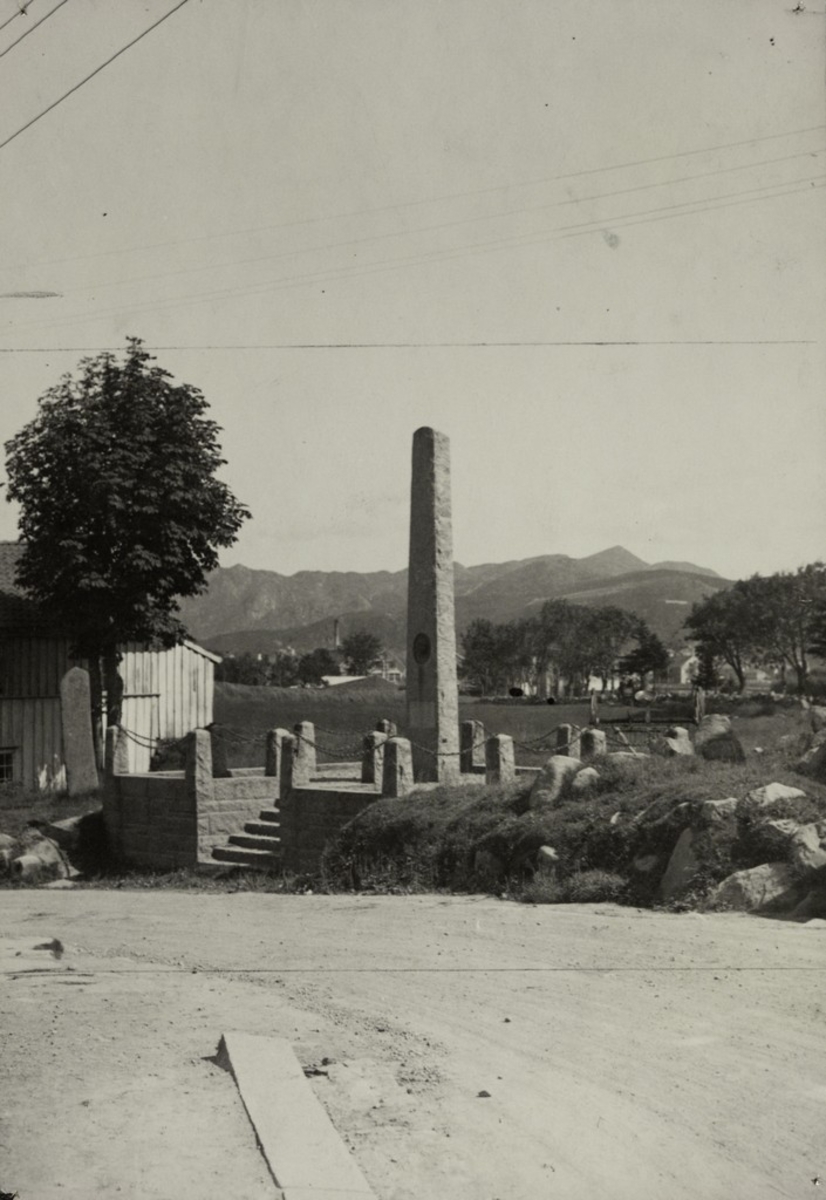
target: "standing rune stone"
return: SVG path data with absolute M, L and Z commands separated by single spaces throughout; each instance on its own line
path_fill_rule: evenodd
M 78 796 L 95 790 L 99 783 L 93 744 L 89 676 L 87 671 L 79 667 L 71 667 L 60 681 L 61 720 L 63 744 L 63 754 L 66 767 L 68 791 L 70 796 Z
M 459 742 L 450 478 L 449 438 L 425 426 L 416 431 L 413 438 L 408 595 L 407 670 L 407 711 L 409 739 L 413 745 L 413 769 L 415 781 L 453 782 L 459 778 Z

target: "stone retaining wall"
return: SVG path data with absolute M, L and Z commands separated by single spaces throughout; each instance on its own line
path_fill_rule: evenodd
M 212 777 L 211 739 L 208 731 L 198 730 L 189 735 L 186 771 L 130 775 L 127 771 L 127 741 L 121 729 L 107 730 L 107 757 L 104 793 L 104 817 L 111 848 L 117 857 L 131 864 L 165 870 L 196 866 L 200 862 L 212 862 L 212 848 L 229 834 L 241 832 L 246 822 L 257 819 L 261 809 L 277 807 L 277 780 L 264 774 L 264 769 L 244 769 L 219 780 Z
M 340 789 L 320 786 L 315 788 L 311 785 L 290 790 L 280 801 L 281 823 L 282 858 L 284 869 L 295 873 L 316 872 L 326 843 L 365 808 L 380 799 L 379 789 Z

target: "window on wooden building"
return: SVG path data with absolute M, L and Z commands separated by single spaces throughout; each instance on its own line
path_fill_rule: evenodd
M 11 749 L 0 749 L 0 784 L 13 782 L 15 778 L 14 769 L 15 750 Z

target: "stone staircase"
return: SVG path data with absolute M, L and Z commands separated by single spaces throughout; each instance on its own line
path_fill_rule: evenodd
M 214 846 L 212 852 L 213 859 L 219 862 L 244 867 L 248 869 L 273 870 L 281 865 L 280 812 L 275 808 L 261 809 L 258 821 L 249 821 L 244 825 L 243 832 L 229 835 L 224 844 Z

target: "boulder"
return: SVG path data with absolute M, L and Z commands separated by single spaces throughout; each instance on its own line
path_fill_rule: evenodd
M 791 836 L 789 848 L 789 859 L 791 863 L 800 869 L 807 872 L 817 872 L 826 867 L 826 821 L 796 827 Z
M 594 789 L 600 778 L 598 771 L 592 767 L 585 767 L 576 774 L 571 784 L 571 792 L 577 794 L 582 794 Z
M 805 798 L 806 793 L 798 788 L 776 782 L 754 789 L 746 795 L 746 800 L 752 805 L 759 808 L 768 807 L 779 801 Z
M 688 827 L 681 834 L 672 853 L 660 884 L 660 893 L 663 900 L 668 901 L 688 889 L 699 868 L 699 863 L 693 849 L 694 831 Z
M 654 871 L 660 862 L 660 856 L 656 854 L 649 854 L 639 856 L 633 860 L 632 866 L 634 870 L 641 874 L 648 874 Z
M 544 845 L 539 848 L 537 855 L 537 871 L 541 873 L 548 874 L 555 873 L 559 863 L 559 857 L 556 851 L 552 846 Z
M 544 764 L 535 780 L 529 798 L 529 807 L 534 808 L 553 803 L 559 798 L 568 779 L 574 776 L 581 770 L 583 765 L 580 759 L 562 755 L 553 755 Z
M 734 815 L 739 802 L 736 797 L 730 797 L 719 800 L 705 801 L 702 805 L 700 811 L 702 817 L 709 822 L 717 822 L 729 819 Z
M 8 872 L 11 862 L 20 850 L 20 845 L 17 839 L 9 835 L 0 833 L 0 872 Z
M 749 869 L 738 871 L 724 879 L 710 894 L 708 901 L 710 908 L 744 911 L 755 911 L 771 906 L 782 907 L 784 900 L 791 903 L 797 896 L 796 883 L 799 875 L 794 867 L 784 862 L 771 862 Z
M 695 752 L 710 760 L 733 762 L 745 762 L 745 754 L 742 745 L 733 730 L 730 718 L 723 714 L 708 714 L 702 718 L 697 729 L 694 742 Z
M 11 861 L 10 868 L 11 874 L 18 879 L 27 880 L 43 877 L 65 879 L 70 875 L 70 869 L 58 846 L 49 839 L 41 837 L 39 841 L 30 840 L 25 852 L 20 854 Z
M 662 740 L 665 746 L 664 752 L 668 757 L 681 756 L 692 756 L 696 753 L 688 731 L 685 727 L 674 726 L 667 730 Z
M 795 771 L 821 782 L 826 782 L 826 729 L 821 729 L 814 734 L 808 747 L 795 765 Z

